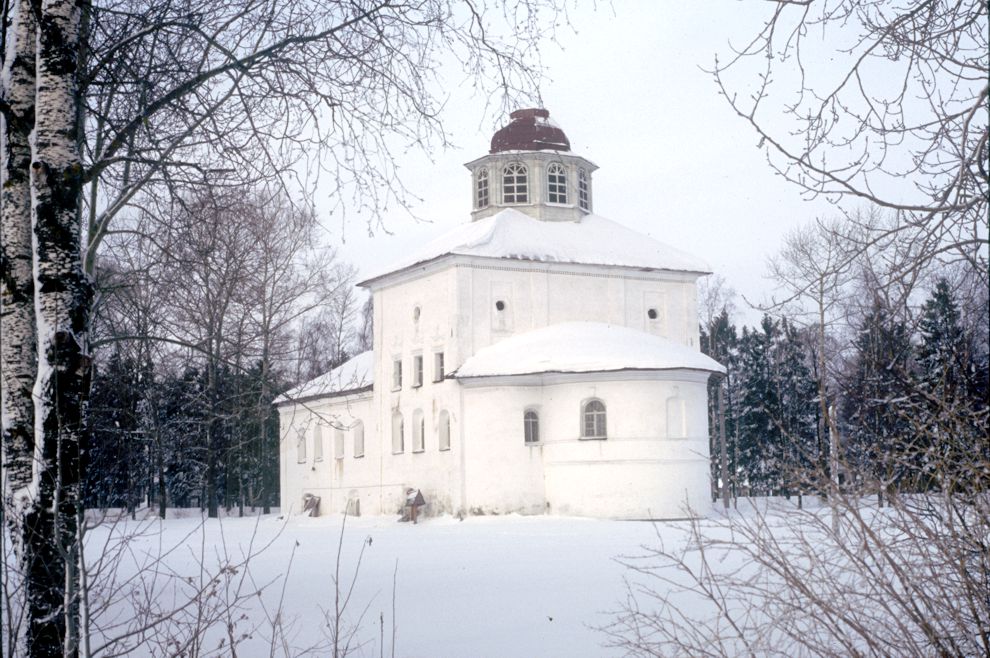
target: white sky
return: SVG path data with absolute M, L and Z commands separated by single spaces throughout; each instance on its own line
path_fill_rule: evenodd
M 576 31 L 559 30 L 561 50 L 549 45 L 543 51 L 551 80 L 543 89 L 543 103 L 570 139 L 572 150 L 600 166 L 593 179 L 594 210 L 598 214 L 701 257 L 738 292 L 755 302 L 764 299 L 772 286 L 764 278 L 766 258 L 777 251 L 786 232 L 807 221 L 837 212 L 827 201 L 803 201 L 799 189 L 773 174 L 752 130 L 732 112 L 703 67 L 710 68 L 716 53 L 726 56 L 729 42 L 740 43 L 757 32 L 772 3 L 713 0 L 702 3 L 616 0 L 614 7 L 582 7 L 570 13 Z M 457 148 L 434 154 L 434 162 L 415 154 L 399 165 L 406 184 L 424 200 L 413 211 L 431 223 L 418 223 L 399 209 L 382 218 L 390 233 L 367 238 L 365 220 L 357 216 L 325 222 L 342 258 L 355 264 L 361 273 L 368 273 L 459 223 L 470 220 L 470 176 L 462 164 L 487 153 L 494 126 L 484 122 L 485 99 L 470 96 L 452 79 L 446 125 Z M 760 314 L 746 311 L 743 299 L 736 298 L 740 319 L 752 325 Z

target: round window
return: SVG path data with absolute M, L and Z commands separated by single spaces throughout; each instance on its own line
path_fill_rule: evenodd
M 496 301 L 495 306 L 497 311 L 502 311 L 505 309 L 505 305 L 504 301 L 500 300 Z
M 654 308 L 650 308 L 647 312 L 648 317 L 651 321 L 657 319 L 658 315 L 657 310 Z

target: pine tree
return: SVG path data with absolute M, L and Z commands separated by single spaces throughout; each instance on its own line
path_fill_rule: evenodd
M 906 324 L 891 317 L 880 302 L 876 302 L 862 321 L 854 345 L 853 367 L 845 398 L 844 413 L 851 460 L 859 472 L 868 474 L 876 485 L 879 502 L 883 503 L 883 493 L 893 488 L 901 488 L 905 479 L 918 468 L 910 423 L 910 411 L 906 401 L 910 376 L 909 363 L 912 348 Z
M 923 484 L 953 490 L 984 487 L 990 479 L 985 467 L 990 461 L 990 444 L 987 440 L 988 406 L 985 393 L 986 365 L 975 358 L 968 338 L 961 324 L 958 304 L 946 280 L 939 279 L 930 297 L 923 305 L 919 324 L 920 344 L 917 351 L 918 381 L 915 392 L 916 420 Z
M 779 432 L 780 440 L 778 461 L 781 471 L 779 475 L 783 494 L 789 496 L 795 489 L 800 496 L 805 484 L 811 480 L 807 475 L 815 463 L 817 454 L 816 387 L 807 364 L 807 351 L 795 326 L 785 318 L 780 321 L 774 342 L 772 355 L 775 391 L 778 415 L 772 419 Z
M 750 330 L 744 327 L 739 343 L 738 380 L 739 387 L 737 423 L 739 436 L 737 449 L 740 480 L 747 483 L 750 493 L 770 493 L 778 482 L 779 466 L 777 459 L 781 442 L 780 430 L 772 420 L 778 416 L 778 401 L 774 384 L 770 355 L 777 330 L 776 324 L 770 316 L 764 316 L 759 329 Z
M 711 481 L 717 484 L 721 479 L 720 457 L 721 453 L 719 422 L 726 422 L 725 433 L 727 446 L 730 481 L 727 485 L 735 489 L 735 449 L 734 399 L 733 394 L 735 382 L 735 354 L 738 338 L 735 325 L 731 324 L 728 311 L 723 305 L 722 312 L 706 326 L 700 326 L 701 351 L 726 367 L 725 381 L 718 377 L 711 377 L 708 384 L 708 396 Z M 718 388 L 724 386 L 724 418 L 720 418 L 718 407 Z

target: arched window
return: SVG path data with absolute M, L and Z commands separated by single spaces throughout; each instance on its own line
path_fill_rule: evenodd
M 423 413 L 421 410 L 417 409 L 414 413 L 413 420 L 413 441 L 412 450 L 414 453 L 423 452 L 425 448 L 425 421 Z
M 445 451 L 450 449 L 450 419 L 449 414 L 445 409 L 439 413 L 438 442 L 440 451 Z
M 503 191 L 503 203 L 509 204 L 524 203 L 528 203 L 528 175 L 526 166 L 520 163 L 511 163 L 503 169 L 502 185 Z
M 567 193 L 566 171 L 560 163 L 551 163 L 547 168 L 547 197 L 548 203 L 561 204 L 565 204 L 568 202 Z
M 354 425 L 352 428 L 353 436 L 353 457 L 358 458 L 364 456 L 364 429 L 363 422 L 359 420 Z
M 404 452 L 404 427 L 403 418 L 401 412 L 395 411 L 392 417 L 392 450 L 393 454 L 400 454 Z
M 579 204 L 581 210 L 590 211 L 590 190 L 589 181 L 587 173 L 584 169 L 578 169 L 578 182 Z
M 345 455 L 345 438 L 343 429 L 337 428 L 339 429 L 335 429 L 334 438 L 334 457 L 339 460 L 343 459 Z
M 582 413 L 582 439 L 606 439 L 606 408 L 603 402 L 597 399 L 588 400 L 583 406 Z
M 526 444 L 538 443 L 540 441 L 539 428 L 539 417 L 537 411 L 531 409 L 524 412 L 524 440 Z
M 297 450 L 297 463 L 305 463 L 307 458 L 306 441 L 306 434 L 304 429 L 300 428 L 297 431 L 297 440 L 296 444 Z
M 475 208 L 480 209 L 489 206 L 489 176 L 487 168 L 483 168 L 478 171 L 476 179 L 475 198 Z
M 322 461 L 323 457 L 323 444 L 322 427 L 320 424 L 316 424 L 314 428 L 313 437 L 313 447 L 314 461 Z

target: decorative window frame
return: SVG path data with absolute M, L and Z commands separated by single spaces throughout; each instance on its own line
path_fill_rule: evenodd
M 568 182 L 568 173 L 567 169 L 562 162 L 551 162 L 546 167 L 545 173 L 546 179 L 546 199 L 548 205 L 566 205 L 569 203 Z
M 305 428 L 297 428 L 296 444 L 297 462 L 301 464 L 306 463 L 307 459 L 307 440 Z
M 444 351 L 440 350 L 434 352 L 433 377 L 432 381 L 435 383 L 442 382 L 445 376 L 445 372 Z
M 540 435 L 540 411 L 538 407 L 528 407 L 524 409 L 523 417 L 524 433 L 524 444 L 528 446 L 539 445 L 542 441 Z
M 413 423 L 412 452 L 415 454 L 425 452 L 425 415 L 421 409 L 416 409 L 413 414 Z
M 424 361 L 422 353 L 413 354 L 412 380 L 411 387 L 413 388 L 419 388 L 423 386 L 424 382 Z
M 319 423 L 315 423 L 313 431 L 313 458 L 314 462 L 322 462 L 324 457 L 323 434 L 323 426 Z
M 596 397 L 584 400 L 581 404 L 580 427 L 580 439 L 585 440 L 607 440 L 607 406 L 602 399 Z M 589 407 L 596 403 L 601 406 L 601 409 L 589 410 Z M 589 425 L 589 416 L 590 416 L 592 433 L 588 433 Z
M 392 359 L 392 391 L 399 391 L 402 387 L 402 361 L 401 357 L 397 356 Z
M 578 205 L 581 210 L 591 213 L 591 196 L 590 177 L 585 168 L 578 168 Z
M 529 168 L 523 162 L 511 162 L 502 167 L 501 185 L 502 203 L 506 205 L 525 205 L 531 203 L 529 179 Z
M 483 167 L 476 172 L 475 182 L 474 207 L 479 210 L 486 208 L 491 204 L 491 192 L 489 171 L 487 167 Z
M 446 409 L 440 411 L 438 418 L 438 450 L 442 452 L 451 450 L 451 439 L 450 434 L 451 430 L 450 415 Z
M 363 458 L 365 454 L 365 447 L 364 424 L 362 420 L 358 420 L 351 426 L 353 453 L 353 458 Z
M 401 411 L 395 410 L 392 415 L 391 431 L 392 449 L 392 455 L 404 454 L 404 419 Z

